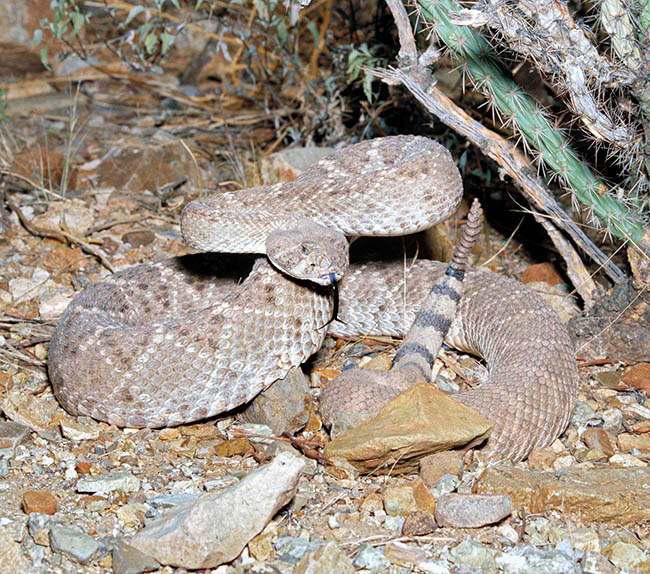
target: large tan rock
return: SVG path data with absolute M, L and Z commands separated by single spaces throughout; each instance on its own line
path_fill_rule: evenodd
M 270 463 L 249 474 L 240 482 L 224 491 L 204 495 L 196 500 L 180 505 L 136 534 L 130 541 L 130 545 L 161 563 L 190 569 L 213 568 L 236 558 L 251 539 L 261 532 L 278 510 L 292 499 L 305 462 L 302 457 L 289 453 L 281 453 Z
M 561 513 L 565 517 L 584 522 L 595 522 L 650 531 L 650 468 L 619 468 L 605 467 L 583 468 L 569 468 L 558 477 L 553 473 L 521 469 L 516 467 L 495 466 L 487 469 L 478 479 L 473 490 L 480 494 L 493 493 L 509 495 L 516 509 L 524 508 L 532 514 L 544 514 L 554 510 Z
M 454 448 L 473 446 L 482 442 L 488 437 L 491 430 L 490 421 L 427 383 L 420 383 L 411 387 L 387 404 L 375 418 L 354 428 L 328 444 L 324 450 L 324 456 L 335 463 L 345 461 L 361 472 L 398 473 L 417 472 L 420 459 L 433 453 Z

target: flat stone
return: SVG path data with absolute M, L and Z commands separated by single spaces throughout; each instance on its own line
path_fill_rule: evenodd
M 294 433 L 305 426 L 308 419 L 311 402 L 308 379 L 299 366 L 290 370 L 284 378 L 277 381 L 267 389 L 255 397 L 251 404 L 241 413 L 242 419 L 249 423 L 264 424 L 271 428 L 274 434 L 278 436 L 285 432 Z
M 437 501 L 435 511 L 435 519 L 440 527 L 470 528 L 477 528 L 500 521 L 512 513 L 512 501 L 508 496 L 502 495 L 451 494 L 447 494 L 440 497 Z
M 150 230 L 136 230 L 127 232 L 122 235 L 121 239 L 123 243 L 127 243 L 133 247 L 136 248 L 142 247 L 151 244 L 155 239 L 155 233 Z
M 406 515 L 416 510 L 417 505 L 411 484 L 404 486 L 395 486 L 386 488 L 383 493 L 384 507 L 387 514 L 391 516 L 402 515 Z
M 650 434 L 641 434 L 639 435 L 624 433 L 617 436 L 617 443 L 620 450 L 624 452 L 629 452 L 631 449 L 635 449 L 643 453 L 650 453 Z
M 383 498 L 377 493 L 371 493 L 363 499 L 360 505 L 360 509 L 366 511 L 373 513 L 379 512 L 384 510 Z
M 57 401 L 52 395 L 44 394 L 40 396 L 35 396 L 17 389 L 13 389 L 4 393 L 4 397 L 0 402 L 0 407 L 6 417 L 17 423 L 26 426 L 35 431 L 47 431 L 54 415 L 57 411 L 61 409 Z
M 80 563 L 84 564 L 90 561 L 100 548 L 99 543 L 80 529 L 56 524 L 50 528 L 50 545 L 53 551 L 63 553 Z
M 336 464 L 338 459 L 345 461 L 361 472 L 396 473 L 417 472 L 421 457 L 437 452 L 463 446 L 469 447 L 484 441 L 491 431 L 490 423 L 482 416 L 426 383 L 421 383 L 412 386 L 384 406 L 376 417 L 356 427 L 326 445 L 324 456 Z
M 177 566 L 190 569 L 211 568 L 232 560 L 239 555 L 247 543 L 262 530 L 279 509 L 290 501 L 295 493 L 299 478 L 305 465 L 304 458 L 284 451 L 276 456 L 272 462 L 249 474 L 238 483 L 223 491 L 203 495 L 195 501 L 177 506 L 161 518 L 151 523 L 133 537 L 130 544 L 141 551 L 153 557 L 162 564 Z M 220 516 L 228 519 L 214 520 Z
M 115 491 L 128 492 L 137 492 L 140 488 L 140 480 L 127 471 L 114 471 L 99 476 L 83 478 L 78 480 L 76 490 L 81 493 L 106 493 Z
M 417 511 L 410 513 L 406 518 L 402 527 L 402 534 L 405 536 L 420 536 L 428 534 L 436 530 L 437 526 L 433 516 L 428 512 L 417 510 Z
M 254 448 L 251 443 L 251 442 L 244 438 L 233 438 L 222 442 L 215 446 L 214 451 L 216 456 L 229 457 L 239 455 L 251 454 L 254 452 Z
M 115 543 L 112 552 L 112 568 L 114 574 L 141 574 L 145 572 L 150 572 L 159 569 L 160 565 L 155 559 L 120 540 Z
M 30 432 L 29 427 L 16 422 L 6 421 L 2 421 L 0 424 L 0 449 L 10 449 L 14 450 L 16 446 L 23 443 L 28 439 Z
M 538 470 L 552 470 L 557 459 L 558 459 L 559 455 L 552 447 L 545 447 L 543 448 L 535 448 L 530 454 L 527 461 L 530 468 Z
M 355 574 L 355 569 L 353 564 L 344 551 L 337 546 L 335 542 L 328 542 L 313 553 L 308 554 L 304 556 L 294 569 L 294 574 Z
M 426 485 L 421 479 L 418 479 L 412 483 L 413 496 L 416 502 L 417 508 L 419 510 L 428 513 L 433 517 L 435 512 L 436 500 Z
M 646 532 L 650 530 L 650 491 L 647 487 L 650 482 L 650 470 L 647 466 L 623 468 L 602 467 L 588 468 L 566 468 L 557 476 L 553 473 L 543 472 L 505 466 L 491 466 L 480 475 L 473 488 L 475 493 L 486 494 L 491 493 L 508 494 L 517 510 L 523 508 L 532 514 L 547 514 L 554 510 L 564 517 L 585 523 L 604 523 L 613 526 L 631 527 Z
M 582 441 L 590 448 L 594 449 L 598 449 L 604 453 L 608 457 L 612 456 L 615 452 L 611 442 L 609 433 L 601 428 L 593 427 L 585 430 L 581 436 Z
M 411 565 L 418 564 L 426 560 L 426 550 L 415 545 L 397 541 L 395 542 L 389 543 L 384 546 L 384 553 L 386 557 L 392 564 L 403 565 Z
M 101 425 L 95 421 L 89 420 L 85 421 L 77 420 L 73 420 L 62 417 L 59 423 L 60 425 L 61 431 L 64 437 L 74 441 L 87 440 L 93 440 L 99 437 L 101 430 Z
M 458 475 L 462 472 L 464 453 L 460 451 L 442 451 L 425 457 L 420 460 L 419 476 L 427 486 L 432 487 L 436 485 L 442 476 L 447 474 Z
M 646 394 L 650 394 L 650 363 L 645 362 L 636 364 L 627 371 L 622 378 L 623 383 L 632 387 L 641 392 L 645 392 Z
M 610 457 L 609 461 L 613 466 L 628 467 L 647 468 L 647 464 L 639 458 L 631 454 L 623 453 L 618 453 Z
M 46 490 L 31 490 L 23 492 L 22 502 L 22 506 L 26 514 L 37 513 L 49 515 L 55 514 L 58 506 L 56 497 L 53 494 Z

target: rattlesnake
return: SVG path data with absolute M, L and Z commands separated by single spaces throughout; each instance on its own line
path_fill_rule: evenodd
M 217 269 L 192 270 L 196 256 L 130 268 L 88 287 L 73 300 L 57 325 L 49 350 L 49 371 L 56 397 L 70 413 L 83 414 L 121 426 L 155 427 L 179 424 L 212 416 L 243 404 L 312 355 L 322 344 L 333 309 L 330 281 L 344 271 L 320 271 L 322 286 L 312 286 L 279 273 L 265 258 L 258 259 L 246 281 L 224 294 Z M 293 182 L 210 196 L 188 203 L 180 220 L 187 243 L 205 251 L 263 253 L 269 233 L 311 220 L 349 235 L 401 235 L 425 229 L 452 215 L 462 196 L 461 178 L 447 149 L 423 137 L 395 136 L 356 144 L 320 161 Z M 533 448 L 553 441 L 565 427 L 577 393 L 577 374 L 572 345 L 567 332 L 541 298 L 517 282 L 487 271 L 473 270 L 466 275 L 464 295 L 446 341 L 454 347 L 480 354 L 487 362 L 490 373 L 488 382 L 458 398 L 490 419 L 495 426 L 488 447 L 493 455 L 521 459 Z M 402 269 L 382 262 L 349 268 L 341 284 L 339 319 L 329 329 L 343 335 L 374 334 L 403 335 L 434 279 L 444 273 L 444 264 L 419 260 L 405 277 Z M 310 238 L 292 246 L 320 265 L 326 257 Z M 339 266 L 341 254 L 331 257 Z

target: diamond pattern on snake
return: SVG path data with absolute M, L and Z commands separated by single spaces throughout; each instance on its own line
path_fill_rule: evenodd
M 261 254 L 245 282 L 224 288 L 219 256 L 209 269 L 195 269 L 192 256 L 129 268 L 86 288 L 73 300 L 58 323 L 49 351 L 49 372 L 56 397 L 66 410 L 121 426 L 158 427 L 181 424 L 213 416 L 244 404 L 321 348 L 334 309 L 332 281 L 339 281 L 339 320 L 330 323 L 329 332 L 344 336 L 377 335 L 403 336 L 433 284 L 445 274 L 446 264 L 420 259 L 405 274 L 401 264 L 377 263 L 348 266 L 347 238 L 359 236 L 398 236 L 424 230 L 452 216 L 462 197 L 462 179 L 448 150 L 430 139 L 414 136 L 392 136 L 359 143 L 331 154 L 291 182 L 206 196 L 187 204 L 180 219 L 184 241 L 200 251 Z M 514 280 L 483 269 L 471 269 L 466 272 L 463 294 L 445 340 L 449 346 L 481 356 L 488 365 L 488 381 L 456 398 L 490 419 L 494 427 L 485 449 L 490 458 L 524 459 L 534 447 L 549 445 L 565 429 L 576 399 L 578 375 L 572 343 L 567 331 L 541 297 Z

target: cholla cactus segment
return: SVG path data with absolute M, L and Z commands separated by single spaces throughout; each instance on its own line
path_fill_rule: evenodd
M 613 51 L 621 65 L 633 72 L 636 78 L 633 89 L 644 113 L 650 117 L 650 57 L 648 53 L 650 46 L 650 0 L 637 0 L 630 3 L 619 0 L 602 0 L 600 8 L 600 18 L 603 28 L 609 35 Z
M 639 5 L 639 18 L 641 33 L 644 37 L 639 38 L 640 41 L 643 41 L 645 37 L 647 40 L 647 34 L 650 29 L 650 0 L 640 0 Z
M 627 67 L 634 70 L 640 66 L 641 59 L 641 55 L 636 36 L 634 27 L 632 23 L 630 15 L 624 3 L 619 0 L 602 0 L 600 7 L 600 16 L 603 27 L 609 35 L 612 47 L 617 57 L 626 63 Z
M 581 203 L 616 237 L 638 242 L 644 234 L 644 228 L 638 215 L 633 215 L 628 209 L 584 162 L 580 160 L 562 132 L 551 124 L 542 110 L 536 103 L 517 83 L 504 73 L 495 54 L 486 40 L 477 32 L 469 28 L 452 24 L 452 15 L 462 9 L 454 0 L 417 0 L 417 8 L 422 19 L 429 24 L 444 43 L 458 56 L 475 85 L 490 98 L 491 103 L 524 138 L 527 146 L 533 149 L 548 167 L 568 185 L 575 198 Z
M 639 139 L 636 127 L 622 121 L 616 122 L 607 102 L 600 96 L 603 90 L 629 84 L 636 76 L 623 67 L 600 54 L 593 43 L 590 31 L 577 23 L 565 3 L 553 0 L 482 0 L 471 10 L 463 10 L 462 14 L 472 14 L 479 25 L 486 25 L 495 33 L 497 38 L 511 49 L 534 63 L 535 67 L 551 80 L 557 93 L 566 94 L 567 103 L 589 134 L 599 142 L 606 142 L 617 150 L 613 157 L 623 163 L 629 161 L 629 150 L 637 146 Z M 465 23 L 456 16 L 453 23 Z M 476 28 L 470 19 L 469 25 Z

